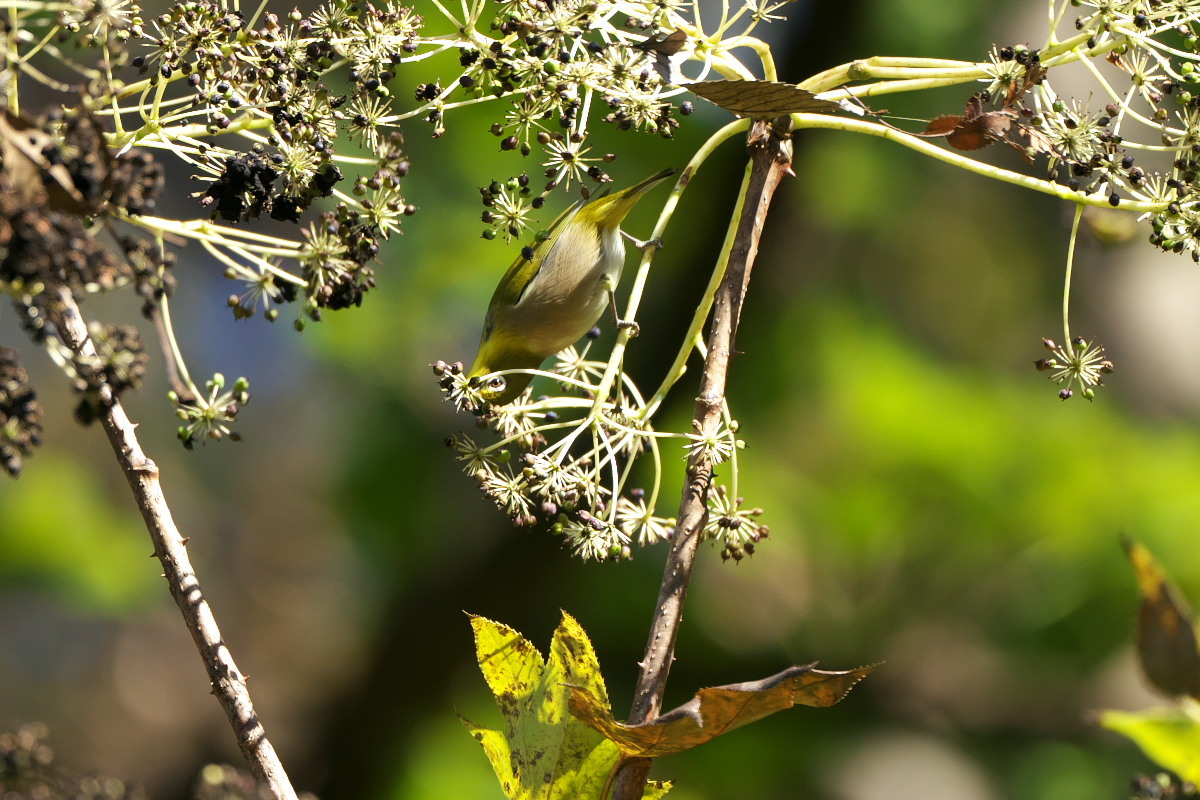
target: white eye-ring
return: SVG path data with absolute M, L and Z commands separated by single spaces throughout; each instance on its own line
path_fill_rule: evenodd
M 488 389 L 497 392 L 504 390 L 506 388 L 507 382 L 505 378 L 501 376 L 494 376 L 488 379 L 487 383 Z

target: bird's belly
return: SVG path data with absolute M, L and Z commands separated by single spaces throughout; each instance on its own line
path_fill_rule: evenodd
M 514 321 L 518 329 L 529 332 L 528 339 L 537 352 L 552 355 L 575 343 L 598 321 L 608 302 L 608 290 L 619 278 L 624 257 L 624 247 L 619 231 L 602 231 L 600 236 L 574 235 L 574 231 L 567 233 L 557 242 L 535 278 L 527 288 L 520 301 L 513 309 Z M 582 269 L 570 265 L 589 264 Z
M 524 318 L 522 328 L 531 332 L 530 341 L 539 351 L 550 356 L 577 342 L 597 321 L 607 305 L 608 298 L 603 273 L 594 269 L 586 281 L 581 282 L 567 290 L 548 291 L 528 294 L 515 311 Z

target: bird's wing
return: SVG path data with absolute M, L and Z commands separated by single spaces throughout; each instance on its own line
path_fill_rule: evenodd
M 534 281 L 538 272 L 547 261 L 547 257 L 566 228 L 568 224 L 587 202 L 583 200 L 579 200 L 559 215 L 550 226 L 547 237 L 533 247 L 532 258 L 528 259 L 522 253 L 510 267 L 501 281 L 501 285 L 522 287 L 520 292 L 516 294 L 513 304 L 518 304 Z

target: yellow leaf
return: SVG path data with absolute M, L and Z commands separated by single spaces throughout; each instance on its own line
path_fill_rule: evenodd
M 506 720 L 505 731 L 491 730 L 463 719 L 468 731 L 482 744 L 506 796 L 515 800 L 599 800 L 610 772 L 621 756 L 618 747 L 568 713 L 568 684 L 581 686 L 607 704 L 607 694 L 596 656 L 585 631 L 573 617 L 565 613 L 553 637 L 548 659 L 544 659 L 535 646 L 511 628 L 475 615 L 471 617 L 479 666 Z M 665 796 L 671 785 L 648 782 L 645 797 L 654 798 Z
M 693 748 L 722 734 L 798 704 L 814 707 L 827 707 L 836 704 L 864 677 L 875 669 L 873 665 L 840 672 L 821 671 L 808 666 L 795 666 L 762 680 L 703 689 L 689 702 L 647 723 L 629 726 L 616 721 L 606 700 L 592 694 L 586 687 L 571 686 L 570 712 L 615 743 L 626 757 L 657 757 Z
M 1139 712 L 1107 711 L 1101 713 L 1100 720 L 1101 724 L 1132 739 L 1148 757 L 1160 766 L 1177 774 L 1182 780 L 1200 784 L 1200 722 L 1180 708 L 1160 708 Z
M 793 113 L 831 113 L 842 109 L 838 103 L 826 100 L 817 99 L 816 95 L 793 84 L 767 81 L 740 81 L 720 80 L 697 82 L 683 85 L 691 92 L 736 115 L 756 119 L 774 119 L 780 116 Z

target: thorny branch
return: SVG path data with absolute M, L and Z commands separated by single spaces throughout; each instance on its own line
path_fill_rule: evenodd
M 774 125 L 761 121 L 754 124 L 747 140 L 750 159 L 747 177 L 748 187 L 743 194 L 727 266 L 715 300 L 712 321 L 707 343 L 707 355 L 692 425 L 701 436 L 714 434 L 721 423 L 727 376 L 744 299 L 770 202 L 783 176 L 791 174 L 790 122 L 785 118 Z M 682 492 L 678 522 L 673 534 L 645 653 L 640 669 L 629 725 L 649 722 L 660 712 L 696 553 L 708 515 L 708 493 L 714 468 L 708 451 L 696 450 L 689 456 L 686 482 Z M 614 800 L 638 800 L 642 795 L 652 761 L 636 757 L 621 764 L 614 786 Z
M 154 545 L 154 555 L 162 564 L 169 587 L 204 662 L 212 688 L 226 713 L 251 772 L 276 800 L 296 800 L 296 793 L 255 712 L 247 689 L 245 676 L 239 671 L 222 637 L 211 609 L 204 597 L 186 550 L 187 540 L 181 536 L 174 522 L 159 480 L 159 471 L 155 463 L 145 455 L 135 435 L 135 428 L 111 388 L 101 377 L 96 387 L 102 406 L 100 419 L 118 461 L 127 479 Z M 96 350 L 70 289 L 61 287 L 56 290 L 56 317 L 54 321 L 60 337 L 78 361 L 96 357 Z

